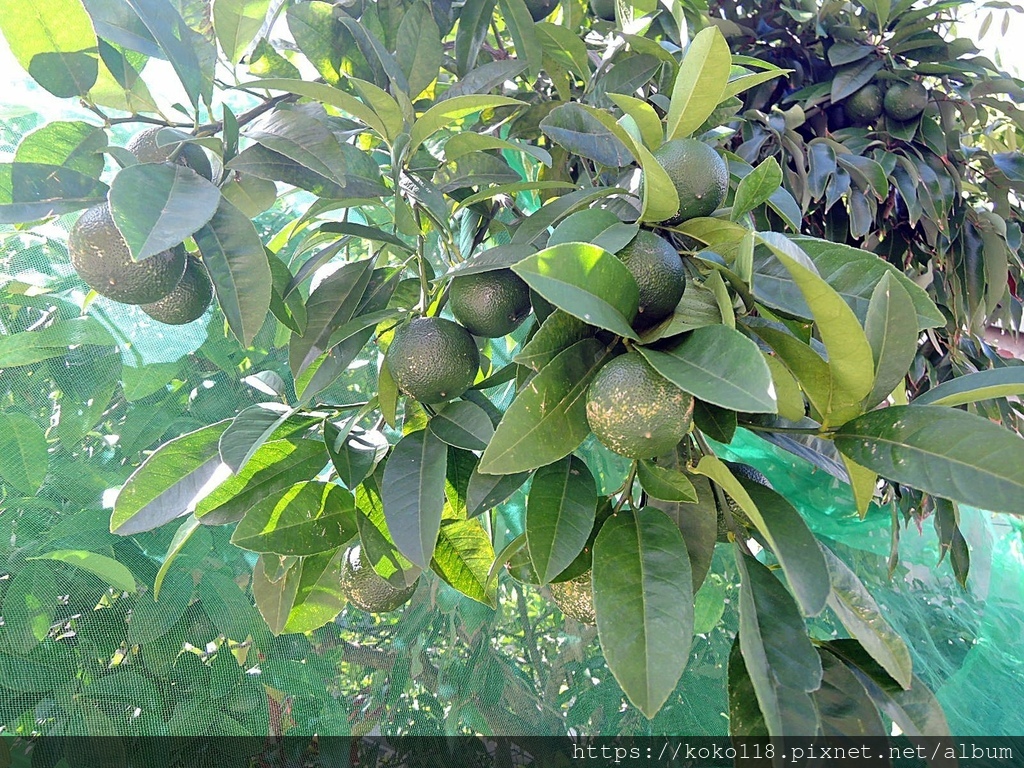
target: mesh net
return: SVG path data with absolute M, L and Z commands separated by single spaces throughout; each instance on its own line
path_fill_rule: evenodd
M 89 735 L 338 734 L 564 734 L 570 731 L 611 735 L 726 734 L 725 667 L 737 625 L 736 570 L 728 549 L 720 547 L 697 601 L 697 632 L 690 665 L 668 703 L 651 722 L 628 705 L 600 655 L 595 629 L 563 617 L 543 590 L 503 579 L 497 611 L 473 602 L 435 578 L 423 578 L 410 604 L 395 614 L 370 615 L 350 606 L 315 632 L 272 635 L 253 603 L 250 581 L 255 558 L 230 544 L 228 528 L 203 527 L 185 543 L 154 601 L 152 586 L 175 533 L 175 525 L 126 538 L 107 531 L 113 493 L 151 449 L 172 437 L 229 416 L 268 397 L 244 381 L 253 375 L 289 377 L 278 331 L 268 324 L 248 353 L 229 338 L 217 312 L 177 329 L 156 324 L 140 311 L 99 298 L 87 310 L 116 343 L 45 350 L 41 359 L 0 370 L 0 407 L 45 431 L 49 454 L 41 491 L 25 498 L 12 491 L 0 503 L 0 732 Z M 1024 734 L 1024 713 L 1006 702 L 1023 701 L 1024 557 L 1020 522 L 964 507 L 960 524 L 972 551 L 971 577 L 965 590 L 957 584 L 930 531 L 902 530 L 899 562 L 891 579 L 887 574 L 892 520 L 887 509 L 875 508 L 861 521 L 846 487 L 825 470 L 742 430 L 722 454 L 757 466 L 798 507 L 818 535 L 858 572 L 912 651 L 915 672 L 940 696 L 953 732 L 962 735 Z M 0 275 L 5 285 L 7 338 L 40 322 L 78 317 L 84 295 L 62 246 L 73 217 L 65 217 L 32 232 L 0 229 Z M 142 587 L 135 594 L 110 588 L 106 578 L 62 561 L 30 559 L 53 551 L 82 551 L 115 558 Z M 361 360 L 322 397 L 334 405 L 361 402 L 374 383 L 375 361 Z M 628 465 L 590 440 L 581 451 L 606 493 L 622 484 Z M 0 154 L 10 156 L 22 134 L 59 116 L 9 108 L 0 129 Z M 503 508 L 494 533 L 498 550 L 523 530 L 524 496 L 520 490 Z M 289 218 L 281 202 L 257 222 L 267 237 L 275 235 Z M 827 614 L 813 624 L 818 638 L 843 636 L 841 625 Z M 501 407 L 511 399 L 511 383 L 492 398 Z M 492 348 L 495 366 L 508 360 L 508 349 Z

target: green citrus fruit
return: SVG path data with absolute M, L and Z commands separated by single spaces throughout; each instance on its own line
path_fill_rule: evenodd
M 385 360 L 397 386 L 401 391 L 417 400 L 429 403 L 440 402 L 460 396 L 472 385 L 479 367 L 479 353 L 473 337 L 465 328 L 451 321 L 435 317 L 425 317 L 414 320 L 397 330 L 385 356 Z
M 126 242 L 114 223 L 108 203 L 88 208 L 76 222 L 69 235 L 68 248 L 72 265 L 85 283 L 103 296 L 127 304 L 147 304 L 163 298 L 173 291 L 184 274 L 186 263 L 186 252 L 180 246 L 162 252 L 140 261 L 133 261 Z
M 847 118 L 856 125 L 866 125 L 871 123 L 881 115 L 883 108 L 883 101 L 881 91 L 875 83 L 869 83 L 850 95 L 844 102 L 844 108 Z
M 501 269 L 458 277 L 452 280 L 449 294 L 452 314 L 473 335 L 489 338 L 503 337 L 516 329 L 531 311 L 530 289 L 525 282 L 509 269 Z
M 901 81 L 892 84 L 886 92 L 883 103 L 884 112 L 891 118 L 898 121 L 909 121 L 919 116 L 927 106 L 929 98 L 928 90 L 921 84 L 915 81 L 909 82 Z
M 729 175 L 727 164 L 712 147 L 696 139 L 688 138 L 670 140 L 653 152 L 654 157 L 665 170 L 675 186 L 680 206 L 677 213 L 665 222 L 671 226 L 692 218 L 709 216 L 723 203 L 728 189 Z
M 588 571 L 575 578 L 564 582 L 551 583 L 549 587 L 553 600 L 564 614 L 583 624 L 594 625 L 596 621 L 592 589 L 592 571 Z
M 615 0 L 589 0 L 590 9 L 593 14 L 599 18 L 608 21 L 615 21 Z
M 678 253 L 668 240 L 642 229 L 617 255 L 634 277 L 639 288 L 639 311 L 637 317 L 637 326 L 650 326 L 671 314 L 681 299 L 685 288 L 685 271 Z
M 373 570 L 369 563 L 364 563 L 361 558 L 361 545 L 355 545 L 346 551 L 343 559 L 340 584 L 341 589 L 351 604 L 364 611 L 375 613 L 394 611 L 409 601 L 415 590 L 415 584 L 404 589 L 396 587 Z
M 178 284 L 167 296 L 155 302 L 142 305 L 141 309 L 148 315 L 159 322 L 170 325 L 181 325 L 192 322 L 203 315 L 212 302 L 213 292 L 212 284 L 207 271 L 199 258 L 189 255 L 187 262 L 185 272 Z
M 651 458 L 671 451 L 689 431 L 692 423 L 693 398 L 657 373 L 638 352 L 629 352 L 612 360 L 598 372 L 588 390 L 586 412 L 589 425 L 600 442 L 616 453 L 634 459 Z
M 160 163 L 167 162 L 170 156 L 179 145 L 175 143 L 162 145 L 158 144 L 158 133 L 164 129 L 160 126 L 154 126 L 138 133 L 130 139 L 126 147 L 141 163 Z M 198 145 L 191 143 L 184 143 L 176 154 L 176 162 L 191 169 L 208 180 L 212 180 L 213 174 L 210 162 L 206 155 Z
M 538 22 L 548 17 L 558 6 L 560 0 L 526 0 L 526 4 L 533 20 Z
M 725 463 L 735 477 L 752 481 L 770 489 L 774 487 L 764 474 L 748 464 L 726 461 Z M 726 495 L 727 502 L 732 516 L 741 527 L 748 528 L 753 525 L 748 516 L 737 503 L 734 499 Z M 719 509 L 717 524 L 717 540 L 721 542 L 728 542 L 729 527 L 723 512 Z

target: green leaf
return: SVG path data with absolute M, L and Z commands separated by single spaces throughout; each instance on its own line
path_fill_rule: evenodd
M 855 314 L 834 289 L 791 252 L 792 243 L 778 233 L 760 233 L 760 238 L 782 262 L 800 289 L 810 309 L 822 341 L 828 353 L 828 368 L 831 380 L 829 399 L 822 414 L 825 425 L 844 422 L 861 412 L 861 402 L 871 390 L 874 380 L 874 362 L 871 347 Z
M 980 416 L 957 410 L 938 407 L 912 405 L 890 407 L 865 414 L 840 428 L 834 438 L 837 448 L 858 463 L 893 481 L 909 485 L 927 493 L 991 511 L 1021 514 L 1020 500 L 1024 485 L 1024 440 L 1008 430 Z
M 548 240 L 547 247 L 570 242 L 580 242 L 591 243 L 600 247 L 611 253 L 616 253 L 626 246 L 636 235 L 640 227 L 635 224 L 625 224 L 611 211 L 601 208 L 588 208 L 572 214 L 556 225 Z
M 147 458 L 139 468 L 134 471 L 116 497 L 110 524 L 110 531 L 123 536 L 151 530 L 192 511 L 199 500 L 206 485 L 219 475 L 227 474 L 227 467 L 222 468 L 218 450 L 219 439 L 232 420 L 227 419 L 181 436 L 166 443 Z
M 872 295 L 865 324 L 865 331 L 872 349 L 875 365 L 875 381 L 864 405 L 870 408 L 882 402 L 904 379 L 916 356 L 918 332 L 915 313 L 909 294 L 890 273 L 886 273 L 876 287 Z
M 767 202 L 781 185 L 783 180 L 782 171 L 775 157 L 769 157 L 743 178 L 737 188 L 734 199 L 731 217 L 733 221 L 738 221 L 742 215 Z
M 772 374 L 773 384 L 776 394 L 780 416 L 791 421 L 799 421 L 805 414 L 805 406 L 803 394 L 796 379 L 786 366 L 777 357 L 764 352 L 765 360 Z
M 643 202 L 640 220 L 658 222 L 675 215 L 679 208 L 678 192 L 670 176 L 648 149 L 639 143 L 633 143 L 633 147 L 643 171 Z
M 480 406 L 468 401 L 456 401 L 446 406 L 430 420 L 429 427 L 436 437 L 448 445 L 474 451 L 484 450 L 494 433 L 494 428 L 489 416 Z
M 251 344 L 269 312 L 271 297 L 272 276 L 266 252 L 251 220 L 223 197 L 212 219 L 196 233 L 195 239 L 213 283 L 218 302 L 227 319 L 231 331 L 244 346 Z
M 81 121 L 57 121 L 46 124 L 26 135 L 19 143 L 14 156 L 14 163 L 31 163 L 66 167 L 88 176 L 98 179 L 103 171 L 104 163 L 102 152 L 108 147 L 107 133 L 101 128 Z
M 301 479 L 312 477 L 319 473 L 328 461 L 322 441 L 309 439 L 282 439 L 266 442 L 254 455 L 241 471 L 224 482 L 198 504 L 194 513 L 204 525 L 222 525 L 238 521 L 254 506 L 264 499 L 279 493 Z
M 155 603 L 159 599 L 163 584 L 173 564 L 195 532 L 200 529 L 201 525 L 194 515 L 189 515 L 179 527 L 172 538 L 159 569 L 154 579 L 152 598 Z
M 430 430 L 419 430 L 405 435 L 394 448 L 385 467 L 381 495 L 388 528 L 397 549 L 414 564 L 422 568 L 427 568 L 435 547 L 442 518 L 447 460 L 447 448 Z
M 141 260 L 178 245 L 210 221 L 218 210 L 218 205 L 222 199 L 218 189 L 191 169 L 178 164 L 156 163 L 140 163 L 121 170 L 114 179 L 109 195 L 112 216 L 134 259 Z
M 60 602 L 58 581 L 49 568 L 32 563 L 21 565 L 8 584 L 2 597 L 2 608 L 5 621 L 5 649 L 20 655 L 25 655 L 36 649 L 47 636 L 54 621 L 54 612 Z
M 637 469 L 637 476 L 642 487 L 651 497 L 666 501 L 688 503 L 697 503 L 698 499 L 697 492 L 692 483 L 684 473 L 668 467 L 663 467 L 646 460 L 639 462 Z
M 193 108 L 197 108 L 201 100 L 208 103 L 212 101 L 213 80 L 216 52 L 212 41 L 190 28 L 171 2 L 167 0 L 126 0 L 161 48 L 182 84 Z
M 731 443 L 738 425 L 737 412 L 706 403 L 698 399 L 694 403 L 693 419 L 694 426 L 707 436 L 724 444 Z
M 219 443 L 219 450 L 222 462 L 230 468 L 233 473 L 237 473 L 274 432 L 296 413 L 296 410 L 279 403 L 262 403 L 245 408 L 233 419 L 231 424 L 221 437 Z
M 4 0 L 0 5 L 0 29 L 7 41 L 10 50 L 21 66 L 46 90 L 59 98 L 84 97 L 96 82 L 99 70 L 97 51 L 98 42 L 90 18 L 80 0 L 56 0 L 42 4 L 29 0 Z
M 547 22 L 538 22 L 535 27 L 545 54 L 549 56 L 565 69 L 585 81 L 591 76 L 591 66 L 586 46 L 582 38 L 566 26 Z
M 19 492 L 27 496 L 33 496 L 42 485 L 47 474 L 49 460 L 48 447 L 44 431 L 29 417 L 20 413 L 0 413 L 0 478 Z
M 30 560 L 51 560 L 64 563 L 85 571 L 92 573 L 119 591 L 132 593 L 136 592 L 136 583 L 132 572 L 123 564 L 109 557 L 82 550 L 54 550 L 35 557 L 26 558 Z
M 285 556 L 301 556 L 312 555 L 336 549 L 357 535 L 354 498 L 350 492 L 335 484 L 312 481 L 303 481 L 290 486 L 280 493 L 266 497 L 251 507 L 239 522 L 231 538 L 232 543 L 241 548 L 262 553 L 272 553 Z
M 409 562 L 398 550 L 393 543 L 387 524 L 380 492 L 383 473 L 383 467 L 378 467 L 376 471 L 365 479 L 356 489 L 357 512 L 356 517 L 362 556 L 380 576 L 400 588 L 413 585 L 423 570 Z
M 301 565 L 297 564 L 286 570 L 283 575 L 277 574 L 277 578 L 272 579 L 267 571 L 277 565 L 280 559 L 272 555 L 261 555 L 257 560 L 253 570 L 251 587 L 256 606 L 272 634 L 277 636 L 283 633 L 296 599 L 301 578 Z
M 658 712 L 678 683 L 689 657 L 694 625 L 692 581 L 686 545 L 678 528 L 665 514 L 651 507 L 635 512 L 622 512 L 606 520 L 595 542 L 592 583 L 599 639 L 608 666 L 629 700 L 650 719 Z
M 430 6 L 425 3 L 417 3 L 407 10 L 397 31 L 396 58 L 409 84 L 409 96 L 414 99 L 436 79 L 442 62 L 442 44 L 440 31 L 433 17 Z
M 825 647 L 844 661 L 865 688 L 877 707 L 899 727 L 903 734 L 912 739 L 920 736 L 935 737 L 949 737 L 950 731 L 941 703 L 918 676 L 912 676 L 909 690 L 902 689 L 867 653 L 855 639 L 830 641 Z M 952 741 L 944 739 L 934 746 L 941 755 L 946 755 L 945 749 L 954 747 Z M 947 760 L 932 761 L 936 765 L 948 765 Z
M 534 335 L 513 360 L 517 364 L 526 366 L 538 372 L 563 350 L 593 334 L 593 329 L 584 322 L 562 310 L 556 309 L 543 323 Z
M 478 520 L 446 520 L 439 528 L 436 545 L 431 562 L 431 569 L 453 588 L 471 599 L 493 608 L 497 605 L 497 581 L 488 582 L 488 574 L 495 555 L 489 536 Z
M 838 102 L 848 97 L 871 81 L 874 76 L 882 67 L 883 63 L 880 58 L 872 56 L 839 68 L 833 78 L 830 97 L 832 102 Z
M 914 399 L 913 405 L 956 406 L 991 399 L 1011 397 L 1024 394 L 1024 367 L 1012 366 L 1013 367 L 995 368 L 971 373 L 951 379 L 928 390 Z
M 0 163 L 0 224 L 14 224 L 34 221 L 74 211 L 104 202 L 107 186 L 92 176 L 70 168 L 45 164 L 27 163 Z
M 580 459 L 571 455 L 554 463 L 538 469 L 532 482 L 527 502 L 525 530 L 531 562 L 542 583 L 547 583 L 567 568 L 582 550 L 594 525 L 597 506 L 597 491 L 594 479 L 585 463 Z
M 326 84 L 286 78 L 269 78 L 240 84 L 238 88 L 259 88 L 271 90 L 280 90 L 306 97 L 338 109 L 344 113 L 351 116 L 373 130 L 383 139 L 393 139 L 386 125 L 372 108 L 351 94 Z
M 629 95 L 614 93 L 607 93 L 608 98 L 634 120 L 638 127 L 644 144 L 649 149 L 654 150 L 662 143 L 663 131 L 661 120 L 654 108 L 647 102 Z
M 722 325 L 710 325 L 693 331 L 684 338 L 661 351 L 646 347 L 637 348 L 655 370 L 678 387 L 704 401 L 735 411 L 754 413 L 776 413 L 777 407 L 770 370 L 756 344 L 739 331 Z
M 614 167 L 622 167 L 633 162 L 633 154 L 629 147 L 621 141 L 619 137 L 583 105 L 574 102 L 570 102 L 554 108 L 540 123 L 541 130 L 554 141 L 574 154 L 591 159 L 603 165 Z
M 620 260 L 600 247 L 583 243 L 564 243 L 543 250 L 521 261 L 512 268 L 531 288 L 552 304 L 589 324 L 631 339 L 639 340 L 630 325 L 637 312 L 640 292 L 630 272 Z
M 755 689 L 742 654 L 738 635 L 734 640 L 729 657 L 727 671 L 729 710 L 729 730 L 732 737 L 767 739 L 768 732 L 764 717 L 759 707 Z
M 270 209 L 277 200 L 277 188 L 274 182 L 253 176 L 238 174 L 221 186 L 222 196 L 249 218 L 253 218 Z
M 522 472 L 552 463 L 568 455 L 580 445 L 590 432 L 585 413 L 587 388 L 599 369 L 611 356 L 610 350 L 594 339 L 586 339 L 568 348 L 557 356 L 519 392 L 506 411 L 481 459 L 478 469 L 481 473 L 506 475 Z
M 347 600 L 340 586 L 345 548 L 340 548 L 335 552 L 328 552 L 305 558 L 292 570 L 299 569 L 298 583 L 284 629 L 288 633 L 303 633 L 310 632 L 324 625 L 335 618 L 346 605 Z
M 467 95 L 449 99 L 436 103 L 417 119 L 410 131 L 407 153 L 411 156 L 422 142 L 438 131 L 472 114 L 485 110 L 510 106 L 523 106 L 524 102 L 507 97 L 488 95 Z
M 809 693 L 819 688 L 823 673 L 820 659 L 811 642 L 796 605 L 785 588 L 767 567 L 751 557 L 737 553 L 737 562 L 741 575 L 739 634 L 740 647 L 749 677 L 769 734 L 774 738 L 795 734 L 814 736 L 819 730 L 816 711 Z
M 726 40 L 716 26 L 709 26 L 694 36 L 687 48 L 673 87 L 666 123 L 666 138 L 669 140 L 688 136 L 705 122 L 722 100 L 731 70 L 731 54 Z
M 238 63 L 257 35 L 262 27 L 270 4 L 269 0 L 213 0 L 213 25 L 217 38 L 230 64 Z
M 502 18 L 514 42 L 516 57 L 527 62 L 530 76 L 535 77 L 540 73 L 542 65 L 543 47 L 528 6 L 524 0 L 498 0 L 498 4 Z
M 896 682 L 905 689 L 910 689 L 912 682 L 912 660 L 905 642 L 886 620 L 874 599 L 854 571 L 826 547 L 822 547 L 830 574 L 831 588 L 828 603 L 849 633 Z
M 467 516 L 472 518 L 500 505 L 514 494 L 526 481 L 531 473 L 524 472 L 502 475 L 492 475 L 480 473 L 478 468 L 472 472 L 469 480 L 467 492 Z
M 344 431 L 330 421 L 324 421 L 324 439 L 331 461 L 341 480 L 348 489 L 355 489 L 373 469 L 376 462 L 387 446 L 386 438 L 379 432 L 365 432 L 357 428 L 350 432 L 347 423 Z
M 842 461 L 847 473 L 851 490 L 858 513 L 862 519 L 866 516 L 877 490 L 878 476 L 875 472 L 858 464 L 847 456 L 840 454 Z
M 823 670 L 822 687 L 812 694 L 821 722 L 824 735 L 844 737 L 863 736 L 884 738 L 887 734 L 877 708 L 854 673 L 834 655 L 824 649 L 819 649 Z

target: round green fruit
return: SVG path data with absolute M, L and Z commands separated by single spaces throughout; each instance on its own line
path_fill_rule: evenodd
M 728 167 L 723 159 L 712 147 L 696 139 L 688 138 L 670 140 L 653 152 L 653 156 L 665 170 L 675 187 L 679 200 L 679 209 L 675 215 L 666 220 L 666 224 L 673 226 L 689 219 L 708 216 L 721 206 L 727 194 L 729 179 Z
M 613 22 L 616 20 L 615 11 L 615 0 L 589 0 L 591 12 L 597 17 L 603 20 Z
M 919 116 L 927 106 L 929 99 L 929 92 L 921 83 L 914 81 L 900 81 L 891 85 L 884 96 L 883 107 L 886 115 L 894 120 L 903 122 L 911 120 Z
M 446 319 L 434 317 L 416 318 L 397 330 L 385 356 L 385 362 L 399 390 L 419 401 L 429 403 L 441 402 L 460 396 L 472 385 L 479 367 L 479 352 L 472 336 L 464 327 Z
M 589 387 L 586 406 L 587 419 L 591 429 L 599 441 L 615 453 L 634 459 L 645 459 L 668 453 L 686 436 L 692 425 L 693 398 L 657 373 L 638 352 L 629 352 L 616 358 L 601 368 Z
M 473 335 L 489 338 L 500 338 L 514 331 L 528 315 L 531 307 L 530 290 L 526 283 L 509 269 L 501 269 L 453 278 L 449 293 L 451 310 L 457 320 Z
M 843 102 L 845 114 L 851 123 L 862 126 L 868 125 L 874 121 L 881 115 L 883 108 L 883 101 L 881 91 L 875 83 L 869 83 L 852 94 Z
M 370 564 L 361 560 L 361 545 L 355 545 L 345 552 L 342 565 L 340 587 L 349 602 L 361 610 L 373 613 L 391 612 L 398 609 L 410 600 L 416 588 L 415 584 L 404 588 L 397 588 L 374 571 Z
M 636 280 L 639 290 L 639 309 L 635 324 L 639 327 L 648 327 L 660 321 L 672 313 L 682 297 L 685 286 L 685 271 L 678 253 L 668 240 L 642 229 L 617 255 Z
M 141 305 L 141 309 L 152 318 L 162 323 L 170 325 L 181 325 L 189 323 L 201 317 L 212 303 L 213 293 L 212 283 L 205 267 L 199 258 L 190 255 L 187 260 L 185 272 L 175 289 L 165 297 L 155 302 Z
M 534 22 L 538 22 L 548 17 L 558 6 L 560 0 L 526 0 L 526 5 Z
M 179 145 L 175 143 L 162 145 L 158 144 L 158 133 L 164 129 L 160 126 L 155 126 L 139 132 L 129 140 L 126 149 L 134 155 L 142 163 L 161 163 L 168 162 L 171 155 Z M 213 172 L 209 159 L 200 147 L 193 143 L 183 143 L 174 160 L 180 165 L 190 168 L 208 180 L 212 180 Z
M 71 263 L 83 281 L 99 294 L 119 302 L 129 304 L 146 304 L 160 300 L 172 292 L 184 275 L 186 264 L 186 251 L 179 246 L 139 261 L 133 260 L 127 244 L 115 224 L 108 204 L 104 203 L 85 210 L 76 222 L 69 235 L 68 246 Z

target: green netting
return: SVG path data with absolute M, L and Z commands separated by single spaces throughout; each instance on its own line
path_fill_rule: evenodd
M 473 602 L 435 578 L 423 579 L 411 603 L 397 615 L 371 616 L 351 607 L 313 633 L 272 635 L 253 603 L 250 582 L 255 558 L 230 545 L 227 529 L 202 527 L 188 542 L 166 575 L 158 602 L 152 588 L 177 526 L 129 537 L 108 532 L 111 495 L 152 447 L 268 398 L 246 378 L 275 372 L 287 379 L 287 362 L 268 325 L 247 355 L 225 334 L 223 318 L 215 312 L 181 329 L 158 326 L 137 310 L 99 299 L 87 311 L 113 336 L 114 344 L 63 349 L 39 361 L 0 370 L 0 408 L 33 421 L 50 441 L 49 464 L 40 494 L 28 498 L 9 493 L 0 505 L 0 732 L 20 734 L 214 734 L 317 733 L 452 734 L 726 734 L 725 668 L 736 627 L 736 571 L 729 549 L 720 547 L 697 601 L 697 637 L 686 673 L 668 703 L 651 722 L 627 704 L 601 657 L 594 629 L 563 618 L 542 590 L 502 579 L 498 611 Z M 960 524 L 972 552 L 971 577 L 964 590 L 938 553 L 935 533 L 903 528 L 895 573 L 888 577 L 892 519 L 887 509 L 873 508 L 864 521 L 858 517 L 846 486 L 827 472 L 744 431 L 723 454 L 755 464 L 797 506 L 814 529 L 862 578 L 912 651 L 915 672 L 938 694 L 953 732 L 963 736 L 1024 734 L 1024 712 L 1006 703 L 1024 701 L 1024 598 L 1024 541 L 1019 521 L 963 507 Z M 82 296 L 61 243 L 69 227 L 65 217 L 39 233 L 0 229 L 0 274 L 13 305 L 48 306 L 57 317 L 76 317 Z M 81 550 L 108 556 L 127 566 L 140 588 L 135 594 L 109 588 L 105 579 L 67 563 L 30 559 L 54 550 Z M 377 367 L 364 359 L 322 396 L 335 405 L 361 402 Z M 606 493 L 621 485 L 627 465 L 590 440 L 581 452 Z M 9 154 L 20 136 L 44 120 L 36 113 L 8 114 L 3 124 L 0 154 Z M 523 492 L 504 505 L 496 549 L 522 531 Z M 827 613 L 812 625 L 819 640 L 842 635 L 841 626 Z M 287 219 L 274 209 L 259 220 L 268 234 Z M 508 349 L 491 349 L 496 367 L 508 360 Z M 502 406 L 511 398 L 511 384 L 493 397 Z M 9 326 L 5 337 L 26 329 Z

